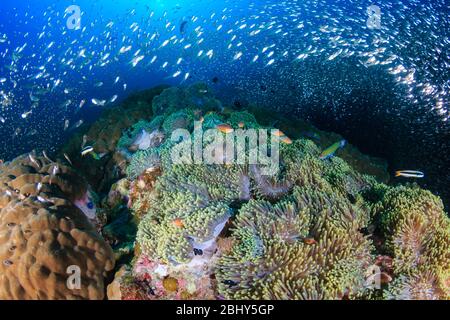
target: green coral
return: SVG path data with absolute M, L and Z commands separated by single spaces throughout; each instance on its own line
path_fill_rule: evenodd
M 149 148 L 151 149 L 137 151 L 132 157 L 129 165 L 126 170 L 127 175 L 129 179 L 133 180 L 143 173 L 146 169 L 159 167 L 161 162 L 159 154 L 157 148 Z
M 222 124 L 225 122 L 224 117 L 217 113 L 213 112 L 207 114 L 204 116 L 203 125 L 202 123 L 203 130 L 212 129 L 216 128 L 218 124 L 219 125 Z
M 200 244 L 215 238 L 215 231 L 217 226 L 227 221 L 231 214 L 231 209 L 224 200 L 237 197 L 225 183 L 226 175 L 216 176 L 210 175 L 213 170 L 203 170 L 202 166 L 196 165 L 188 166 L 176 165 L 159 179 L 152 197 L 149 211 L 140 224 L 137 238 L 143 250 L 152 257 L 160 259 L 166 262 L 179 263 L 188 262 L 193 256 L 194 243 Z M 175 219 L 181 221 L 182 226 L 174 223 Z M 209 175 L 209 180 L 204 180 Z
M 431 296 L 437 296 L 443 298 L 450 298 L 450 289 L 448 283 L 450 276 L 450 221 L 443 209 L 442 201 L 430 192 L 413 185 L 386 188 L 381 200 L 373 205 L 373 209 L 380 222 L 380 230 L 385 238 L 385 248 L 393 258 L 393 265 L 395 281 L 389 287 L 385 297 L 399 297 L 418 298 L 426 296 L 425 291 Z M 428 286 L 428 290 L 422 289 Z
M 241 112 L 232 112 L 229 117 L 228 119 L 228 123 L 234 128 L 238 128 L 239 124 L 243 124 L 244 129 L 256 129 L 260 128 L 260 126 L 255 118 L 251 113 L 244 111 Z
M 337 299 L 345 296 L 356 297 L 362 295 L 365 289 L 365 273 L 371 262 L 371 243 L 358 231 L 363 227 L 367 212 L 353 205 L 346 199 L 329 193 L 296 187 L 289 199 L 273 204 L 252 200 L 242 208 L 235 221 L 234 239 L 236 243 L 231 252 L 223 256 L 217 264 L 217 278 L 219 282 L 219 292 L 229 299 Z M 308 243 L 304 239 L 314 239 L 314 244 Z
M 223 253 L 215 265 L 219 293 L 229 299 L 316 299 L 437 298 L 448 298 L 450 230 L 448 221 L 439 198 L 415 186 L 389 186 L 358 172 L 346 161 L 336 156 L 323 161 L 319 157 L 321 150 L 311 139 L 298 139 L 290 143 L 280 142 L 280 169 L 274 176 L 264 176 L 261 164 L 196 164 L 190 151 L 181 164 L 173 162 L 174 147 L 190 147 L 189 143 L 167 139 L 160 147 L 135 153 L 128 169 L 130 177 L 136 177 L 152 163 L 151 158 L 156 155 L 162 172 L 153 188 L 132 205 L 134 210 L 145 214 L 138 227 L 137 240 L 143 253 L 152 259 L 176 265 L 190 262 L 194 256 L 194 248 L 207 247 L 213 243 L 226 222 L 232 222 L 233 227 L 228 233 L 233 241 L 230 250 Z M 205 130 L 226 122 L 236 129 L 244 124 L 244 128 L 261 128 L 253 116 L 245 112 L 233 112 L 228 117 L 216 112 L 210 112 L 204 115 L 202 126 Z M 375 290 L 365 283 L 378 255 L 387 255 L 393 258 L 393 281 Z M 179 119 L 188 120 L 182 127 L 193 130 L 192 122 L 198 115 L 191 109 L 178 106 L 173 113 L 165 112 L 162 126 L 166 132 L 178 127 Z M 203 148 L 211 142 L 210 137 L 203 140 Z

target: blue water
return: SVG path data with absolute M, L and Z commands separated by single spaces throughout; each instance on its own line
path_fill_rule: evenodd
M 412 169 L 425 171 L 427 177 L 419 182 L 443 195 L 450 185 L 449 165 L 450 159 L 448 95 L 450 73 L 448 4 L 444 1 L 303 1 L 298 0 L 282 1 L 211 1 L 205 0 L 171 1 L 94 1 L 2 0 L 0 7 L 0 38 L 7 39 L 0 43 L 0 77 L 6 80 L 0 84 L 0 90 L 12 101 L 0 107 L 0 133 L 3 139 L 0 148 L 0 159 L 9 159 L 33 149 L 55 151 L 76 132 L 75 124 L 82 119 L 84 126 L 96 120 L 103 110 L 115 105 L 133 92 L 164 83 L 184 86 L 199 81 L 206 81 L 224 103 L 244 107 L 250 103 L 293 117 L 309 120 L 321 128 L 338 132 L 366 153 L 388 159 L 391 169 Z M 381 30 L 367 28 L 367 6 L 377 4 L 382 12 Z M 66 24 L 70 15 L 63 12 L 71 5 L 78 5 L 82 12 L 79 30 L 69 29 Z M 48 89 L 34 106 L 29 93 L 36 93 L 38 87 Z M 110 100 L 116 94 L 117 100 L 102 107 L 94 105 L 90 99 Z M 129 61 L 142 55 L 142 59 L 134 68 Z M 400 65 L 406 70 L 396 74 L 392 69 Z M 132 49 L 121 54 L 118 50 L 128 46 Z M 394 55 L 394 62 L 380 65 Z M 82 100 L 87 101 L 80 110 L 79 105 Z M 371 56 L 379 63 L 372 64 Z M 68 119 L 68 128 L 63 129 Z

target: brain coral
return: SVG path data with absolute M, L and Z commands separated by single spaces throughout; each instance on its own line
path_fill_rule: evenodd
M 44 158 L 29 156 L 22 156 L 0 167 L 0 299 L 102 299 L 104 295 L 104 278 L 107 272 L 114 268 L 114 260 L 112 250 L 105 242 L 88 221 L 86 217 L 72 202 L 84 196 L 87 189 L 85 182 L 70 168 Z M 78 283 L 69 277 L 80 271 L 80 288 L 69 285 Z

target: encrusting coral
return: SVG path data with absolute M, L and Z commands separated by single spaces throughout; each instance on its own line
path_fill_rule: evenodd
M 30 155 L 17 158 L 13 161 L 0 166 L 0 299 L 104 299 L 104 278 L 114 267 L 114 258 L 110 247 L 97 232 L 82 211 L 75 206 L 74 201 L 83 198 L 87 190 L 87 186 L 83 179 L 70 168 L 43 157 Z M 71 282 L 71 276 L 77 277 L 79 272 L 80 280 L 78 288 L 76 279 Z

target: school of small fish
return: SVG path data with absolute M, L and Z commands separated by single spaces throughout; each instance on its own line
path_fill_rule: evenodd
M 380 29 L 368 29 L 367 3 L 363 1 L 286 0 L 250 1 L 191 1 L 177 5 L 130 3 L 128 8 L 114 16 L 101 14 L 105 7 L 120 4 L 118 0 L 106 3 L 89 2 L 81 7 L 81 27 L 72 31 L 65 25 L 69 14 L 55 4 L 51 4 L 44 10 L 8 8 L 5 12 L 7 23 L 20 27 L 0 32 L 0 126 L 7 129 L 13 139 L 28 139 L 33 135 L 37 148 L 60 139 L 61 132 L 74 130 L 83 124 L 89 108 L 105 108 L 117 102 L 137 85 L 131 81 L 134 77 L 156 78 L 175 84 L 208 80 L 216 75 L 230 87 L 240 88 L 250 94 L 260 93 L 262 81 L 265 87 L 276 88 L 298 79 L 300 73 L 312 63 L 328 66 L 334 63 L 347 63 L 370 70 L 376 69 L 395 79 L 405 99 L 426 106 L 428 112 L 436 112 L 444 123 L 449 119 L 448 99 L 450 86 L 450 66 L 449 47 L 447 6 L 444 0 L 426 1 L 389 0 L 379 4 L 382 13 Z M 310 98 L 320 84 L 303 82 L 302 97 Z M 331 104 L 334 108 L 339 102 L 336 98 Z

